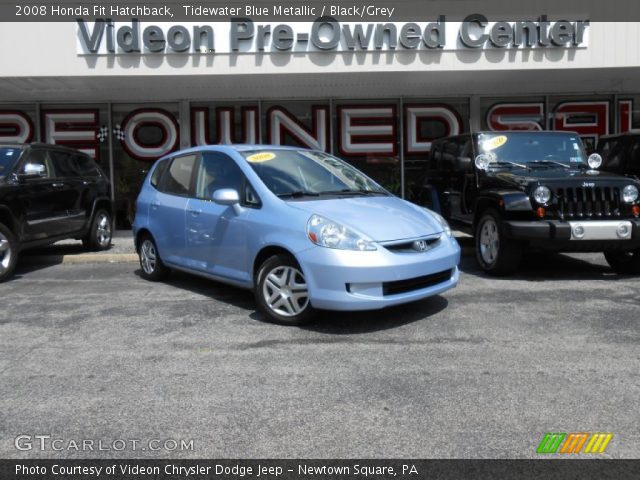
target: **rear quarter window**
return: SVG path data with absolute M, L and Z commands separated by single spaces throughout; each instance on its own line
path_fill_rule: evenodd
M 164 173 L 169 162 L 169 160 L 162 160 L 156 165 L 151 174 L 150 183 L 153 187 L 157 189 L 163 174 Z

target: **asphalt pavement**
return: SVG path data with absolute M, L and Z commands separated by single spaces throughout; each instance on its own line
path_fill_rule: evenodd
M 518 275 L 505 279 L 488 278 L 479 271 L 471 255 L 463 257 L 461 282 L 457 289 L 421 302 L 377 312 L 346 313 L 324 312 L 314 324 L 301 328 L 266 324 L 249 292 L 183 274 L 175 274 L 164 284 L 141 280 L 137 263 L 20 261 L 15 278 L 1 285 L 3 303 L 0 318 L 0 458 L 435 458 L 537 458 L 535 451 L 545 432 L 612 432 L 614 436 L 603 457 L 640 458 L 640 351 L 638 278 L 614 275 L 599 255 L 530 255 Z M 191 450 L 149 449 L 148 439 L 192 442 Z M 73 449 L 73 444 L 87 440 L 102 441 L 107 451 Z M 39 450 L 38 435 L 58 439 L 59 450 Z M 124 451 L 116 451 L 117 439 L 128 442 Z M 133 451 L 131 439 L 141 441 Z

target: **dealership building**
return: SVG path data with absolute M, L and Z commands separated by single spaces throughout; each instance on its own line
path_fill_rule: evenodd
M 585 12 L 559 19 L 541 12 L 519 21 L 501 21 L 473 11 L 459 21 L 450 21 L 444 12 L 413 19 L 343 21 L 329 18 L 300 22 L 293 16 L 268 21 L 257 16 L 218 23 L 199 17 L 168 23 L 133 19 L 3 23 L 0 32 L 0 143 L 38 141 L 70 145 L 92 154 L 111 178 L 119 225 L 128 225 L 141 180 L 153 161 L 166 153 L 194 145 L 222 143 L 266 143 L 299 145 L 332 152 L 357 166 L 395 193 L 409 197 L 434 138 L 471 130 L 544 129 L 578 131 L 590 146 L 602 135 L 640 128 L 640 22 L 597 22 Z

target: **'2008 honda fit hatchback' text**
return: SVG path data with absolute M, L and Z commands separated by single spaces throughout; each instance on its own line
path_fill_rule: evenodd
M 173 268 L 253 290 L 260 309 L 274 321 L 287 324 L 299 324 L 310 318 L 316 309 L 343 310 L 377 309 L 421 299 L 443 292 L 455 286 L 459 277 L 460 249 L 447 224 L 438 214 L 395 197 L 352 166 L 326 153 L 291 147 L 257 145 L 197 147 L 174 153 L 157 161 L 146 178 L 138 198 L 133 232 L 144 278 L 159 281 Z

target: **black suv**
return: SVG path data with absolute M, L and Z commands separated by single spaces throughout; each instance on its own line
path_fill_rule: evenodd
M 602 159 L 597 153 L 588 157 L 577 133 L 536 131 L 532 132 L 482 132 L 439 139 L 433 143 L 421 195 L 422 203 L 442 212 L 447 219 L 459 222 L 471 228 L 475 238 L 477 260 L 486 272 L 497 275 L 511 273 L 518 268 L 524 246 L 556 251 L 602 251 L 613 269 L 622 273 L 640 273 L 640 208 L 638 196 L 640 182 L 633 178 L 597 171 Z
M 621 134 L 605 136 L 601 137 L 597 145 L 597 152 L 602 156 L 603 160 L 602 170 L 623 174 L 630 175 L 640 178 L 640 132 L 634 131 Z
M 19 251 L 29 247 L 38 246 L 69 238 L 81 239 L 86 248 L 93 250 L 104 250 L 110 247 L 112 231 L 111 220 L 112 208 L 109 183 L 104 173 L 89 156 L 73 149 L 45 144 L 0 145 L 0 281 L 7 279 L 13 272 Z

